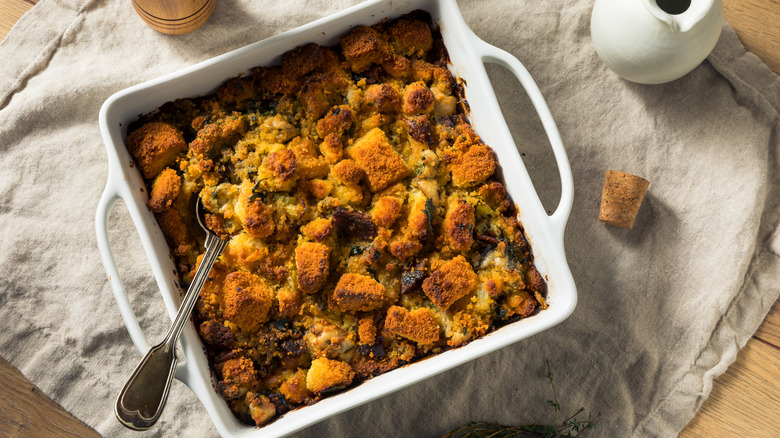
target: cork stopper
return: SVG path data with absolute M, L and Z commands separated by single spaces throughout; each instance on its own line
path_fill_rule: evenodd
M 622 172 L 606 170 L 604 178 L 599 220 L 613 226 L 630 229 L 633 225 L 647 189 L 649 185 L 649 181 L 638 176 Z

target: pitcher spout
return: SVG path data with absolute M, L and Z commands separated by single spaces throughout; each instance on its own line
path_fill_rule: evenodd
M 649 12 L 657 19 L 665 23 L 673 33 L 683 33 L 688 31 L 709 14 L 716 6 L 716 0 L 642 0 Z

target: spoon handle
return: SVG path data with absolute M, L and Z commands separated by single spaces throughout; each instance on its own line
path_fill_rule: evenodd
M 163 343 L 169 343 L 175 345 L 187 320 L 194 307 L 200 292 L 216 260 L 225 248 L 228 242 L 211 233 L 207 233 L 205 244 L 205 252 L 200 264 L 192 281 L 171 327 Z
M 204 255 L 171 327 L 163 342 L 151 348 L 142 359 L 118 396 L 115 406 L 115 415 L 124 426 L 136 430 L 147 430 L 157 422 L 165 405 L 178 360 L 176 353 L 176 343 L 215 261 L 228 243 L 213 234 L 207 233 Z

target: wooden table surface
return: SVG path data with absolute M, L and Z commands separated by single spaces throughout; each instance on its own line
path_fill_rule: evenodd
M 736 362 L 730 366 L 725 374 L 716 379 L 712 393 L 695 417 L 679 436 L 686 438 L 709 437 L 780 437 L 780 300 L 774 306 L 759 329 L 737 356 Z M 52 401 L 4 359 L 0 358 L 0 437 L 100 437 L 97 433 Z M 748 50 L 756 54 L 775 72 L 780 74 L 780 0 L 723 0 L 726 18 Z M 27 11 L 35 5 L 36 0 L 0 0 L 0 40 L 4 39 L 13 24 Z

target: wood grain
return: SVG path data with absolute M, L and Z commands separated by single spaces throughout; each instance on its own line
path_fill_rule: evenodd
M 753 338 L 739 353 L 737 359 L 723 375 L 716 379 L 711 395 L 704 403 L 694 419 L 680 435 L 681 438 L 741 437 L 762 438 L 780 438 L 780 380 L 780 349 Z
M 780 1 L 776 0 L 724 0 L 724 12 L 727 22 L 734 28 L 737 35 L 745 47 L 760 58 L 775 72 L 780 73 Z
M 774 346 L 780 349 L 780 299 L 774 305 L 760 327 L 754 335 L 754 337 Z
M 26 11 L 32 8 L 33 3 L 29 3 L 23 0 L 0 0 L 0 41 L 4 39 L 12 27 Z
M 735 363 L 715 381 L 713 391 L 693 420 L 680 435 L 684 438 L 737 437 L 747 436 L 759 438 L 780 436 L 780 340 L 780 301 L 778 301 L 754 336 L 740 352 Z M 99 437 L 99 434 L 74 417 L 47 397 L 7 362 L 0 357 L 0 437 Z M 757 55 L 776 73 L 780 73 L 780 0 L 723 0 L 726 18 L 746 48 Z M 35 0 L 0 0 L 0 40 L 4 39 L 15 22 L 34 5 Z
M 46 438 L 51 437 L 74 438 L 90 438 L 101 437 L 98 433 L 74 417 L 45 395 L 35 386 L 28 381 L 23 375 L 5 360 L 0 357 L 0 436 L 7 438 Z

